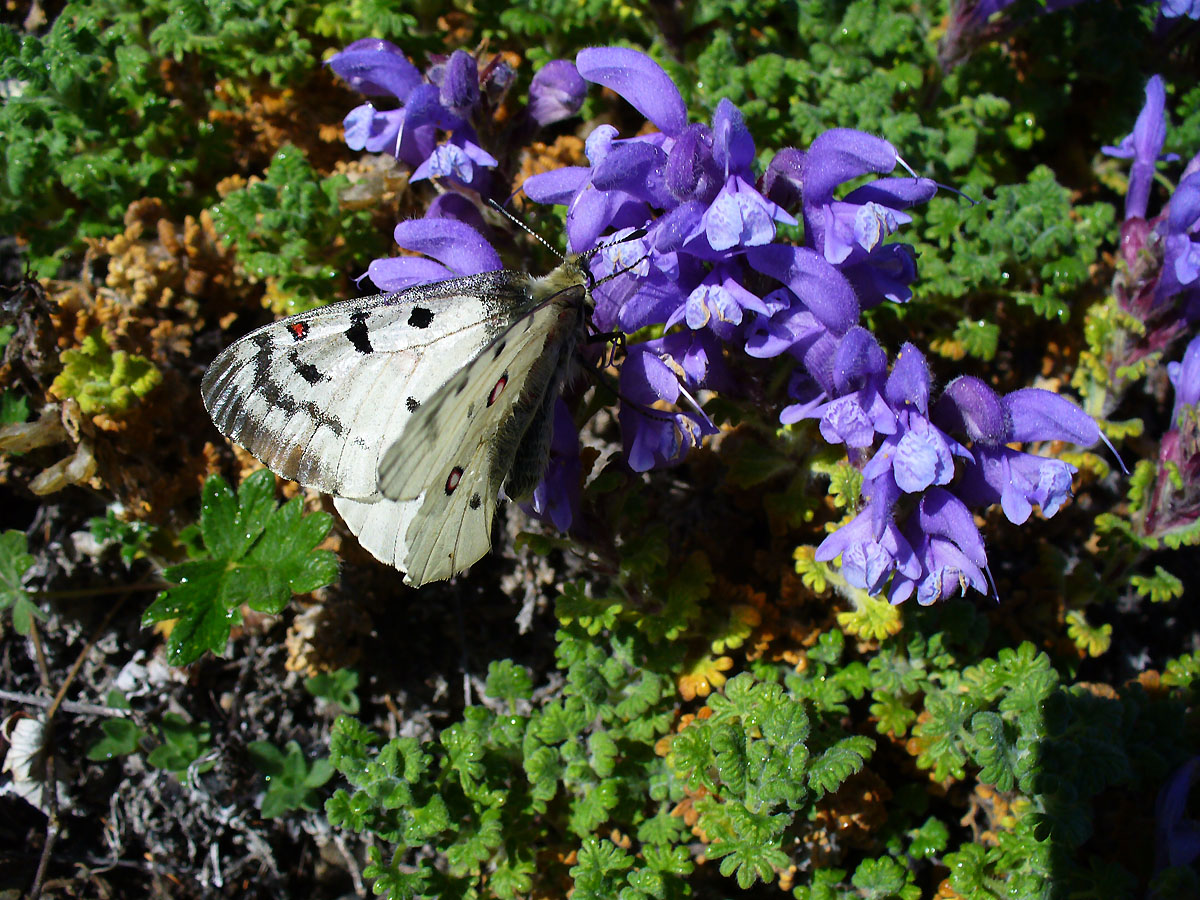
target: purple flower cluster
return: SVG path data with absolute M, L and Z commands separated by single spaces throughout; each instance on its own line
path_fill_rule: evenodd
M 330 59 L 329 66 L 355 90 L 369 97 L 384 98 L 391 108 L 379 109 L 370 100 L 351 111 L 344 119 L 345 139 L 351 149 L 390 153 L 413 167 L 411 181 L 439 177 L 486 194 L 490 170 L 498 164 L 496 159 L 479 145 L 475 120 L 497 105 L 513 82 L 517 73 L 498 55 L 482 66 L 476 58 L 461 48 L 448 57 L 436 57 L 423 75 L 394 44 L 382 39 L 358 40 Z M 536 124 L 547 124 L 575 114 L 583 102 L 584 86 L 571 64 L 561 60 L 548 63 L 533 78 L 529 111 Z
M 1176 393 L 1170 427 L 1160 440 L 1156 476 L 1147 488 L 1141 530 L 1143 536 L 1154 538 L 1193 527 L 1200 518 L 1200 336 L 1195 336 L 1189 343 L 1180 362 L 1170 362 L 1166 370 Z
M 892 144 L 862 132 L 838 128 L 820 135 L 807 150 L 787 148 L 774 154 L 760 178 L 755 175 L 756 146 L 736 105 L 722 99 L 709 123 L 690 122 L 679 90 L 659 65 L 639 51 L 612 47 L 582 50 L 574 63 L 549 64 L 531 103 L 545 121 L 579 104 L 584 83 L 601 84 L 624 98 L 659 130 L 626 139 L 611 125 L 599 125 L 586 140 L 587 165 L 563 168 L 528 178 L 522 188 L 533 201 L 565 205 L 569 246 L 576 253 L 592 253 L 596 330 L 635 333 L 650 327 L 659 336 L 630 345 L 620 370 L 620 425 L 628 463 L 637 471 L 675 464 L 715 429 L 694 398 L 706 391 L 726 391 L 735 383 L 724 365 L 734 349 L 756 358 L 790 358 L 795 367 L 783 423 L 815 418 L 826 441 L 843 444 L 864 478 L 862 511 L 820 545 L 818 559 L 841 557 L 846 580 L 875 594 L 889 587 L 891 600 L 930 603 L 970 587 L 988 592 L 987 558 L 971 511 L 998 503 L 1012 522 L 1025 522 L 1035 504 L 1052 516 L 1070 494 L 1072 466 L 1009 448 L 1015 442 L 1066 440 L 1088 445 L 1100 437 L 1094 422 L 1073 404 L 1045 390 L 1023 390 L 1001 397 L 976 378 L 960 377 L 936 400 L 928 365 L 916 347 L 906 343 L 889 372 L 887 354 L 859 323 L 861 311 L 886 302 L 906 303 L 917 272 L 910 247 L 887 239 L 912 219 L 904 210 L 930 199 L 937 186 L 927 179 L 889 175 L 901 161 Z M 474 206 L 459 193 L 440 196 L 426 218 L 397 225 L 396 241 L 425 256 L 375 261 L 368 274 L 382 290 L 499 268 L 500 258 L 480 233 L 484 227 Z M 579 506 L 578 436 L 564 406 L 557 415 L 551 464 L 532 501 L 535 511 L 567 529 Z M 803 223 L 803 244 L 778 241 L 778 227 Z M 472 140 L 464 124 L 448 130 L 465 154 Z M 859 186 L 838 196 L 851 180 Z
M 1148 336 L 1148 347 L 1159 350 L 1200 320 L 1200 153 L 1189 162 L 1171 198 L 1157 216 L 1146 218 L 1157 162 L 1178 160 L 1176 154 L 1161 154 L 1167 131 L 1165 106 L 1166 90 L 1160 75 L 1150 78 L 1145 90 L 1145 103 L 1135 123 L 1134 130 L 1117 145 L 1102 148 L 1108 155 L 1132 160 L 1121 239 L 1121 254 L 1133 278 L 1118 294 L 1123 306 L 1146 324 L 1153 333 Z
M 907 248 L 883 240 L 910 218 L 902 210 L 934 194 L 933 182 L 911 178 L 876 179 L 838 201 L 834 193 L 840 184 L 864 174 L 891 172 L 899 158 L 887 142 L 859 132 L 838 129 L 821 136 L 807 153 L 789 149 L 776 154 L 761 180 L 754 175 L 755 145 L 738 108 L 725 99 L 718 104 L 710 124 L 690 123 L 681 95 L 666 73 L 647 55 L 621 47 L 582 50 L 575 63 L 582 78 L 617 92 L 660 130 L 622 140 L 613 126 L 599 126 L 586 141 L 587 166 L 568 167 L 529 178 L 522 187 L 534 201 L 565 205 L 569 245 L 576 253 L 591 248 L 608 230 L 642 229 L 646 236 L 621 243 L 595 261 L 594 272 L 600 279 L 632 266 L 628 274 L 597 289 L 596 328 L 634 333 L 648 326 L 663 326 L 665 336 L 630 346 L 619 379 L 624 402 L 619 416 L 630 466 L 639 471 L 680 461 L 713 427 L 698 410 L 650 414 L 648 406 L 679 406 L 700 390 L 723 388 L 729 380 L 721 365 L 724 346 L 745 347 L 752 356 L 775 356 L 802 345 L 830 343 L 857 323 L 860 310 L 888 299 L 904 301 L 916 271 Z M 799 205 L 809 247 L 776 242 L 777 226 L 799 224 L 784 205 Z M 777 284 L 762 295 L 748 287 L 763 276 Z
M 926 361 L 916 346 L 904 344 L 889 374 L 885 354 L 865 328 L 854 328 L 839 341 L 833 358 L 834 386 L 826 403 L 805 405 L 802 417 L 819 418 L 821 434 L 831 443 L 845 443 L 851 460 L 861 464 L 865 505 L 851 522 L 830 535 L 817 549 L 816 560 L 842 559 L 842 572 L 848 583 L 877 595 L 891 579 L 889 598 L 896 604 L 915 594 L 922 606 L 964 591 L 969 587 L 988 593 L 986 553 L 971 511 L 999 503 L 1006 517 L 1017 525 L 1027 521 L 1035 504 L 1051 517 L 1069 496 L 1074 468 L 1062 461 L 1013 450 L 1009 443 L 1066 440 L 1087 446 L 1101 437 L 1095 422 L 1074 404 L 1047 390 L 1025 389 L 1000 397 L 979 379 L 965 375 L 950 383 L 936 403 L 931 404 L 932 382 Z

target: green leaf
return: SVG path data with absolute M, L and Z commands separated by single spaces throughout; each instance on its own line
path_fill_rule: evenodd
M 1184 593 L 1184 585 L 1180 579 L 1165 569 L 1161 565 L 1157 565 L 1153 576 L 1135 575 L 1131 577 L 1130 583 L 1141 597 L 1148 597 L 1153 603 L 1163 603 L 1182 597 Z
M 169 712 L 164 714 L 159 730 L 164 742 L 148 753 L 147 761 L 152 767 L 168 770 L 178 778 L 183 778 L 189 768 L 206 753 L 211 740 L 210 725 L 206 722 L 191 723 L 178 714 Z M 216 762 L 209 760 L 197 767 L 196 772 L 204 772 L 210 770 Z
M 917 829 L 911 832 L 911 843 L 908 851 L 909 855 L 917 859 L 930 858 L 944 851 L 949 839 L 949 829 L 942 821 L 931 816 Z
M 818 797 L 825 793 L 834 793 L 849 776 L 862 770 L 866 758 L 874 748 L 874 741 L 863 736 L 851 736 L 842 739 L 812 760 L 808 775 L 809 786 L 815 791 Z
M 485 689 L 486 696 L 496 699 L 507 701 L 511 707 L 519 700 L 528 700 L 532 697 L 533 685 L 529 670 L 509 660 L 505 660 L 490 662 Z
M 25 395 L 6 389 L 0 395 L 0 425 L 23 423 L 29 420 L 30 410 L 28 399 Z
M 102 763 L 118 756 L 128 755 L 138 751 L 140 741 L 147 735 L 135 722 L 126 718 L 110 718 L 102 722 L 100 727 L 105 736 L 92 744 L 87 751 L 87 759 Z
M 158 386 L 162 379 L 161 373 L 148 359 L 122 351 L 112 351 L 107 335 L 99 328 L 83 340 L 81 348 L 64 350 L 60 357 L 64 368 L 53 383 L 49 391 L 59 398 L 76 398 L 82 412 L 87 415 L 104 412 L 114 414 L 126 411 L 139 399 Z
M 183 665 L 194 661 L 207 650 L 217 654 L 223 652 L 233 625 L 239 622 L 242 603 L 260 612 L 279 613 L 293 593 L 304 593 L 331 582 L 337 576 L 337 564 L 332 552 L 314 549 L 328 532 L 332 519 L 322 512 L 304 516 L 298 497 L 276 510 L 274 502 L 274 475 L 263 469 L 245 479 L 236 498 L 227 484 L 216 475 L 209 478 L 204 488 L 199 530 L 210 559 L 194 561 L 167 569 L 164 576 L 178 585 L 163 592 L 142 615 L 143 626 L 174 619 L 175 623 L 167 643 L 167 659 L 171 665 Z
M 515 859 L 509 858 L 499 863 L 492 872 L 488 884 L 493 894 L 502 900 L 510 900 L 519 896 L 529 896 L 533 887 L 533 876 L 537 874 L 538 868 L 533 859 Z
M 32 627 L 33 618 L 45 619 L 46 615 L 33 601 L 23 586 L 24 576 L 34 563 L 34 557 L 27 552 L 27 539 L 25 533 L 14 530 L 7 530 L 0 534 L 0 611 L 11 607 L 14 628 L 21 635 L 28 636 Z
M 859 865 L 851 879 L 853 885 L 866 900 L 888 900 L 892 898 L 899 900 L 919 900 L 921 891 L 914 881 L 912 872 L 891 857 L 884 856 L 876 859 L 865 859 Z
M 137 520 L 126 521 L 118 517 L 116 510 L 109 508 L 103 518 L 95 517 L 89 520 L 89 527 L 94 538 L 100 543 L 115 542 L 119 547 L 119 555 L 127 567 L 139 556 L 143 554 L 145 547 L 158 530 L 148 523 Z
M 356 671 L 348 669 L 340 669 L 332 672 L 319 673 L 306 679 L 304 683 L 306 690 L 313 696 L 324 700 L 339 707 L 351 716 L 359 712 L 359 700 L 354 691 L 360 679 Z
M 286 812 L 298 809 L 316 810 L 320 801 L 319 789 L 333 776 L 333 766 L 328 759 L 317 759 L 310 765 L 297 742 L 289 741 L 283 752 L 267 741 L 254 741 L 247 749 L 253 763 L 258 770 L 267 776 L 268 787 L 261 805 L 261 812 L 265 818 L 274 818 Z

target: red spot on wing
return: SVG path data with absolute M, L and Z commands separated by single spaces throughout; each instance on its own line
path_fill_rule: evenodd
M 291 323 L 287 326 L 293 337 L 297 341 L 301 340 L 306 337 L 309 331 L 309 326 L 307 322 L 300 321 Z
M 445 493 L 450 496 L 457 488 L 461 480 L 463 473 L 463 468 L 456 466 L 451 471 L 447 479 L 445 486 Z
M 507 385 L 508 379 L 508 374 L 506 371 L 498 380 L 490 392 L 487 402 L 487 406 L 491 406 L 499 397 Z

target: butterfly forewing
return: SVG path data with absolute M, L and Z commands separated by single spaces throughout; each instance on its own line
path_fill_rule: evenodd
M 201 386 L 205 403 L 219 429 L 284 477 L 339 496 L 366 499 L 378 497 L 376 475 L 381 453 L 402 431 L 415 410 L 455 373 L 454 359 L 470 358 L 507 326 L 510 314 L 480 297 L 494 296 L 498 285 L 509 286 L 514 273 L 498 272 L 335 304 L 262 327 L 229 346 L 210 367 Z

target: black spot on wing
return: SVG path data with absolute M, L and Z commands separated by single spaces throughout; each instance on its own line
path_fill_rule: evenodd
M 420 402 L 413 397 L 411 396 L 406 398 L 405 405 L 407 409 L 410 413 L 415 413 L 420 406 Z
M 316 366 L 301 359 L 297 350 L 293 348 L 288 351 L 288 359 L 299 376 L 310 385 L 315 385 L 325 380 L 327 376 L 324 375 Z
M 474 510 L 479 508 L 481 504 L 481 499 L 480 494 L 476 493 L 471 496 L 469 503 L 470 508 Z
M 504 339 L 500 339 L 494 344 L 493 353 L 493 360 L 498 359 L 506 348 L 508 342 Z
M 427 308 L 418 306 L 412 309 L 409 317 L 408 324 L 413 327 L 421 329 L 427 328 L 432 322 L 434 317 L 433 311 Z
M 371 343 L 369 331 L 367 324 L 367 315 L 365 311 L 359 310 L 350 314 L 351 326 L 345 331 L 345 336 L 355 350 L 359 353 L 365 355 L 373 353 L 374 349 Z

